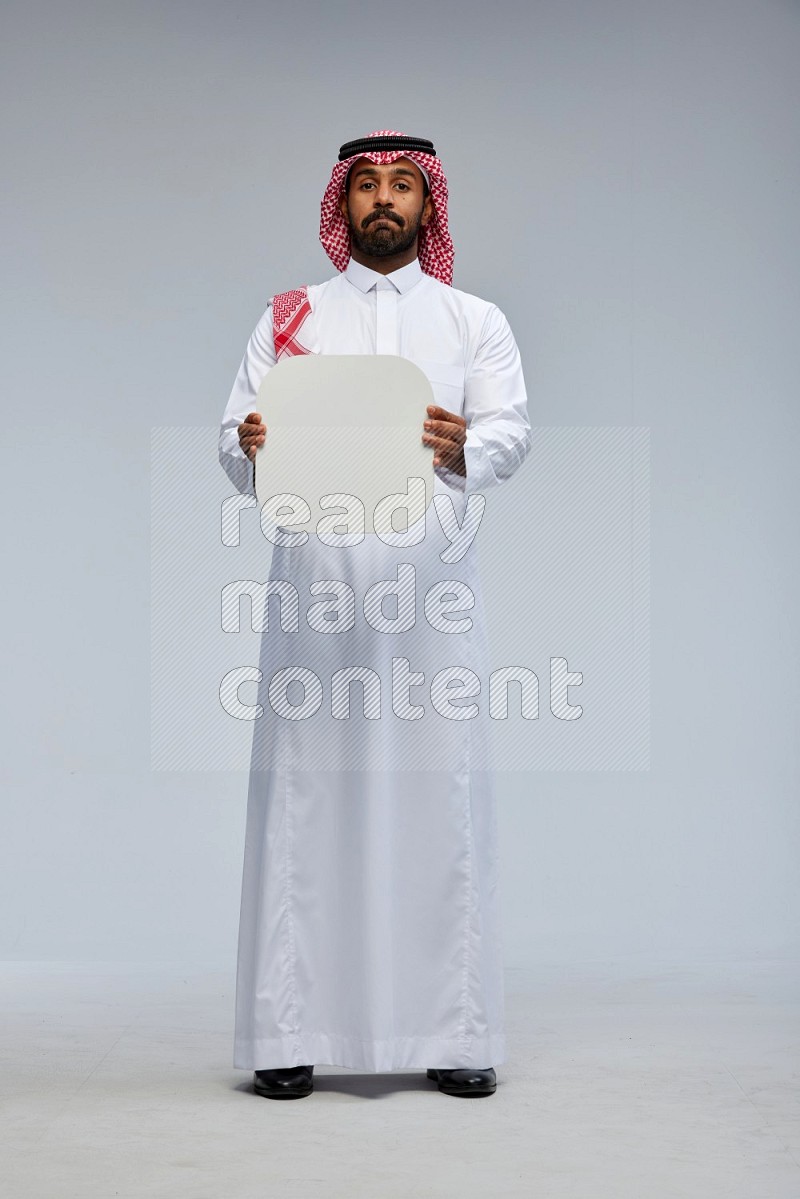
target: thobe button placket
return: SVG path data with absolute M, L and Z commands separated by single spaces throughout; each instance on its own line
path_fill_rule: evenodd
M 376 285 L 376 354 L 398 354 L 397 305 L 398 293 L 394 285 L 387 279 L 382 279 Z

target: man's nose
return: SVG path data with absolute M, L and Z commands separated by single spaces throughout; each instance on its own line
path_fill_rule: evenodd
M 388 181 L 379 183 L 375 195 L 374 207 L 384 208 L 392 206 L 392 197 L 391 188 Z

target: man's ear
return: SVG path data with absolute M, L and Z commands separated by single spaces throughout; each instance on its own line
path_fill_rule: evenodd
M 420 222 L 423 226 L 428 224 L 433 214 L 432 198 L 431 198 L 430 193 L 425 199 Z
M 347 196 L 344 191 L 339 198 L 338 203 L 339 210 L 343 217 L 347 220 L 348 214 L 348 207 Z

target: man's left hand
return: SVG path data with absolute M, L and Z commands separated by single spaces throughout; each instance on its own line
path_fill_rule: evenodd
M 437 406 L 428 406 L 422 441 L 434 449 L 434 466 L 442 466 L 461 476 L 466 476 L 466 467 L 463 447 L 466 441 L 467 425 L 463 417 Z

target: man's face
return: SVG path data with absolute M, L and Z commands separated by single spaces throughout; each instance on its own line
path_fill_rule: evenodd
M 401 157 L 391 164 L 378 165 L 365 158 L 357 160 L 350 172 L 348 193 L 340 198 L 340 209 L 350 228 L 352 243 L 364 254 L 370 257 L 385 257 L 402 253 L 410 249 L 414 243 L 420 228 L 429 222 L 432 211 L 431 197 L 424 194 L 424 179 L 418 167 L 407 158 Z

